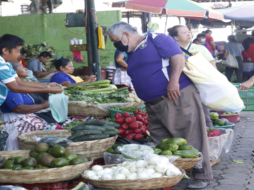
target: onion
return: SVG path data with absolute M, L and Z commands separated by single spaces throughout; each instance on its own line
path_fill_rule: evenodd
M 144 171 L 150 178 L 155 172 L 155 170 L 151 168 L 147 168 L 149 169 L 145 169 Z
M 137 173 L 132 173 L 128 175 L 127 178 L 127 179 L 131 179 L 132 180 L 137 179 Z
M 157 172 L 156 172 L 150 177 L 155 178 L 163 177 L 162 176 L 162 174 Z
M 98 170 L 97 172 L 96 170 L 96 174 L 99 178 L 100 177 L 104 174 L 104 170 Z
M 92 168 L 93 171 L 103 170 L 103 167 L 99 165 L 94 165 Z
M 143 168 L 147 166 L 148 165 L 146 161 L 142 160 L 140 160 L 135 163 L 137 164 L 135 164 L 137 168 Z
M 168 177 L 172 177 L 177 176 L 182 174 L 180 170 L 179 169 L 175 167 L 176 168 L 172 168 L 168 169 L 166 173 Z
M 93 175 L 88 178 L 94 180 L 99 180 L 99 177 L 95 175 Z
M 124 168 L 120 169 L 119 172 L 120 174 L 124 174 L 126 176 L 130 174 L 130 171 L 128 169 Z
M 168 165 L 166 165 L 162 163 L 157 165 L 156 165 L 155 169 L 157 172 L 162 173 L 162 174 L 166 172 L 168 168 Z
M 103 180 L 111 180 L 112 179 L 112 175 L 107 173 L 106 173 L 102 175 L 101 178 Z
M 84 176 L 88 178 L 90 178 L 90 176 L 96 175 L 94 171 L 90 170 L 86 170 L 84 173 Z
M 120 173 L 116 175 L 115 175 L 114 179 L 117 180 L 122 180 L 126 179 L 125 175 L 124 174 L 120 174 Z
M 153 169 L 157 166 L 155 165 L 149 165 L 145 168 L 149 169 Z
M 104 171 L 104 173 L 108 173 L 112 174 L 113 172 L 114 171 L 110 168 L 105 168 Z
M 159 156 L 154 154 L 154 155 L 151 156 L 148 162 L 149 162 L 150 165 L 157 165 L 158 161 L 159 159 L 160 161 L 160 157 Z
M 137 168 L 136 173 L 140 173 L 144 171 L 144 168 Z
M 169 163 L 169 159 L 165 157 L 162 157 L 161 155 L 160 159 L 160 163 L 167 164 Z
M 140 173 L 138 173 L 137 178 L 140 179 L 147 179 L 148 177 L 148 175 L 146 173 L 142 172 Z
M 133 165 L 129 168 L 130 172 L 134 173 L 137 172 L 137 169 L 135 165 Z

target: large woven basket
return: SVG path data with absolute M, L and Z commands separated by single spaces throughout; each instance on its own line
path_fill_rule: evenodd
M 38 170 L 22 170 L 20 171 L 18 170 L 0 169 L 0 183 L 20 183 L 24 184 L 45 183 L 51 183 L 70 180 L 80 177 L 84 170 L 87 170 L 93 162 L 93 160 L 89 160 L 91 161 L 81 164 L 57 168 Z M 28 158 L 29 156 L 29 151 L 27 150 L 19 150 L 17 151 L 0 151 L 0 156 L 2 156 L 6 158 L 7 159 L 11 157 L 15 157 L 20 156 Z
M 109 115 L 108 113 L 101 109 L 96 107 L 90 106 L 85 107 L 81 104 L 78 102 L 69 102 L 68 105 L 68 115 L 81 116 L 91 116 L 104 117 Z
M 117 136 L 116 136 L 108 138 L 97 140 L 90 141 L 76 142 L 71 143 L 67 148 L 66 146 L 66 152 L 69 153 L 73 153 L 85 155 L 86 157 L 91 158 L 97 159 L 98 158 L 102 158 L 105 151 L 115 143 Z M 44 131 L 36 131 L 22 134 L 18 137 L 21 149 L 24 150 L 30 150 L 34 148 L 35 148 L 36 142 L 33 137 L 41 137 L 54 136 L 58 137 L 65 138 L 69 137 L 72 134 L 66 130 L 46 130 Z
M 202 158 L 200 157 L 198 158 L 193 158 L 195 159 L 187 158 L 179 158 L 174 162 L 173 163 L 175 166 L 181 169 L 186 170 L 190 169 L 198 163 Z
M 146 179 L 126 180 L 92 180 L 87 178 L 82 175 L 86 182 L 97 188 L 104 189 L 124 190 L 132 190 L 151 189 L 156 189 L 161 188 L 174 186 L 174 185 L 178 184 L 185 174 L 185 170 L 181 169 L 182 175 L 173 177 L 165 177 Z M 102 167 L 105 168 L 116 166 L 114 165 L 107 165 Z

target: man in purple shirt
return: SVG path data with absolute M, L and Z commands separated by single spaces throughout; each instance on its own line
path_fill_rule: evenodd
M 182 71 L 185 64 L 185 57 L 176 40 L 172 37 L 161 34 L 150 33 L 145 36 L 139 34 L 135 28 L 123 22 L 113 24 L 107 33 L 117 49 L 128 53 L 128 67 L 127 71 L 131 79 L 136 92 L 140 99 L 146 101 L 146 107 L 149 118 L 149 124 L 151 136 L 154 142 L 157 143 L 164 139 L 174 137 L 181 137 L 187 139 L 188 143 L 192 145 L 203 154 L 203 169 L 194 169 L 194 181 L 187 187 L 194 188 L 206 187 L 212 177 L 212 172 L 210 164 L 205 120 L 199 93 L 191 81 Z

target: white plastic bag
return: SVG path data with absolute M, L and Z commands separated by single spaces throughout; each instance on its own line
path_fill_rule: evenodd
M 226 67 L 233 68 L 237 68 L 238 70 L 239 66 L 238 63 L 234 55 L 230 53 L 228 53 L 226 60 L 222 60 L 222 65 L 223 63 Z
M 239 112 L 245 108 L 243 102 L 240 97 L 237 89 L 234 85 L 229 82 L 225 76 L 212 66 L 210 62 L 209 62 L 198 52 L 196 55 L 189 57 L 183 70 L 184 73 L 190 78 L 197 88 L 199 90 L 202 103 L 208 108 L 216 111 L 233 112 Z

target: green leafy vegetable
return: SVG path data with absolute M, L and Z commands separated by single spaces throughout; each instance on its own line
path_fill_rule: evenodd
M 245 160 L 232 160 L 232 162 L 239 164 L 243 164 L 243 161 Z

